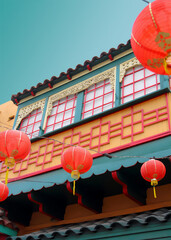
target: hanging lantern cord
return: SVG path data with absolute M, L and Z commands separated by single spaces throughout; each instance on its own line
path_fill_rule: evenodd
M 5 179 L 5 183 L 7 186 L 8 180 L 9 167 L 7 167 L 6 175 Z
M 155 198 L 157 198 L 155 186 L 159 185 L 158 184 L 158 182 L 156 178 L 153 178 L 151 181 L 151 186 L 153 186 L 154 199 Z
M 75 179 L 73 182 L 73 194 L 75 197 Z

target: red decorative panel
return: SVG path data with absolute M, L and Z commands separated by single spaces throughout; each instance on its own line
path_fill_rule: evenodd
M 70 146 L 68 144 L 79 145 L 90 150 L 94 157 L 101 156 L 102 152 L 110 153 L 122 149 L 165 136 L 171 134 L 170 129 L 169 106 L 170 99 L 168 103 L 167 95 L 163 95 L 147 101 L 127 108 L 76 127 L 54 135 L 50 137 L 57 140 L 55 141 L 48 139 L 43 139 L 36 142 L 32 143 L 32 150 L 28 158 L 20 162 L 16 163 L 13 169 L 10 169 L 9 178 L 22 178 L 41 173 L 61 167 L 61 155 L 64 150 Z M 1 177 L 5 176 L 6 167 L 2 164 Z

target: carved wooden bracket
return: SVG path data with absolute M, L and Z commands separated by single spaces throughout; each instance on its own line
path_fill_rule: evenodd
M 146 192 L 147 188 L 145 186 L 139 185 L 139 181 L 135 180 L 137 179 L 132 179 L 127 175 L 121 171 L 119 170 L 111 173 L 114 180 L 121 185 L 123 190 L 123 194 L 124 194 L 131 199 L 140 205 L 142 205 L 146 204 Z
M 78 201 L 77 203 L 82 206 L 96 213 L 101 213 L 102 211 L 103 197 L 101 193 L 96 191 L 95 189 L 92 189 L 88 187 L 82 186 L 77 181 L 76 183 L 76 187 L 75 191 L 76 193 L 76 197 L 78 197 Z M 73 195 L 73 183 L 68 182 L 67 181 L 66 186 L 69 192 L 71 192 Z
M 16 196 L 11 196 L 13 197 L 8 197 L 5 201 L 0 203 L 0 207 L 1 207 L 7 211 L 7 215 L 9 220 L 13 222 L 16 222 L 20 224 L 25 226 L 29 226 L 32 215 L 32 214 L 34 210 L 33 204 L 21 199 L 16 198 Z
M 62 200 L 56 197 L 51 197 L 47 194 L 39 192 L 30 192 L 32 193 L 28 193 L 28 199 L 32 202 L 38 205 L 39 209 L 39 213 L 40 212 L 53 218 L 55 218 L 59 220 L 63 220 L 64 219 L 64 215 L 66 206 L 66 202 L 62 199 Z

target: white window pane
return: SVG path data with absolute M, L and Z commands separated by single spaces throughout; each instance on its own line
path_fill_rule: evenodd
M 133 73 L 133 68 L 129 68 L 126 72 L 126 74 L 125 75 Z
M 105 86 L 105 91 L 104 92 L 106 93 L 111 92 L 112 88 L 111 90 L 111 84 L 109 84 Z
M 91 102 L 87 102 L 85 105 L 85 107 L 84 111 L 88 111 L 88 110 L 93 108 L 93 101 L 89 101 Z
M 54 106 L 58 105 L 59 101 L 58 99 L 57 101 L 53 102 L 53 106 Z
M 33 110 L 31 113 L 31 115 L 32 115 L 36 114 L 37 110 Z
M 153 72 L 147 69 L 145 69 L 145 77 L 147 77 L 154 74 Z
M 104 104 L 108 103 L 112 101 L 113 93 L 110 93 L 104 96 Z
M 148 94 L 157 90 L 155 85 L 154 87 L 153 85 L 153 87 L 146 89 L 146 94 Z
M 36 123 L 35 123 L 33 131 L 39 130 L 40 122 Z
M 73 116 L 75 116 L 75 109 L 73 109 Z
M 29 125 L 31 126 L 28 126 L 27 130 L 26 134 L 27 132 L 27 134 L 32 132 L 33 126 L 34 125 Z
M 28 123 L 28 118 L 24 119 L 23 119 L 21 127 L 25 127 Z
M 136 93 L 135 94 L 135 98 L 140 98 L 138 97 L 144 96 L 144 90 Z
M 97 90 L 96 88 L 95 97 L 97 97 L 103 95 L 103 88 L 98 88 Z
M 102 112 L 102 107 L 94 109 L 94 115 Z
M 64 104 L 60 104 L 58 107 L 58 110 L 56 111 L 60 112 L 64 111 L 65 107 L 65 103 L 63 103 Z
M 67 111 L 66 110 L 64 117 L 64 119 L 67 119 L 71 117 L 72 113 L 72 109 Z
M 161 76 L 157 75 L 157 83 L 160 83 L 160 77 Z
M 68 101 L 70 99 L 74 99 L 74 95 L 73 94 L 68 96 Z
M 54 130 L 57 129 L 61 128 L 62 123 L 61 122 L 56 124 L 55 125 Z
M 59 101 L 60 104 L 66 102 L 66 97 L 61 99 Z
M 77 99 L 75 99 L 74 106 L 75 107 L 76 107 Z
M 65 126 L 69 125 L 71 120 L 69 119 L 63 122 L 63 126 Z
M 32 133 L 32 137 L 31 138 L 37 137 L 39 135 L 39 131 L 35 131 L 37 132 Z
M 124 98 L 124 103 L 128 102 L 132 100 L 133 100 L 133 95 L 131 95 Z
M 135 91 L 140 91 L 138 90 L 144 89 L 144 80 L 145 79 L 141 80 L 135 83 Z
M 133 82 L 133 75 L 131 74 L 132 75 L 125 76 L 124 79 L 124 85 L 126 85 Z
M 107 110 L 112 108 L 112 103 L 110 103 L 108 104 L 103 106 L 103 111 Z
M 22 128 L 20 130 L 24 132 L 26 132 L 26 127 Z
M 135 72 L 135 80 L 134 78 L 135 81 L 140 79 L 144 78 L 144 70 L 139 70 L 141 71 Z
M 94 84 L 88 88 L 87 91 L 93 90 L 95 88 L 95 84 Z
M 51 116 L 53 117 L 49 117 L 48 121 L 48 125 L 54 124 L 55 120 L 55 116 Z
M 34 122 L 35 120 L 35 116 L 31 116 L 29 119 L 29 124 L 35 123 Z
M 104 85 L 104 81 L 99 81 L 101 82 L 96 83 L 96 87 L 99 87 Z
M 91 111 L 84 113 L 84 118 L 86 118 L 92 116 L 92 111 Z
M 105 83 L 110 83 L 110 81 L 111 80 L 107 79 L 106 78 Z
M 86 101 L 90 100 L 94 98 L 94 91 L 90 91 L 92 92 L 88 92 L 86 96 Z
M 129 85 L 125 87 L 124 88 L 124 95 L 127 95 L 133 93 L 133 84 Z
M 58 107 L 53 107 L 51 112 L 51 116 L 52 115 L 56 114 L 57 108 Z
M 46 132 L 54 131 L 53 130 L 53 126 L 50 126 L 46 128 Z
M 136 66 L 134 67 L 134 71 L 141 70 L 139 69 L 143 69 L 145 68 L 141 65 Z
M 66 105 L 66 109 L 72 108 L 73 106 L 74 100 L 70 100 L 72 101 L 68 101 Z
M 94 107 L 97 107 L 102 105 L 102 97 L 95 99 L 95 102 Z
M 59 113 L 58 115 L 57 113 L 56 122 L 59 122 L 63 120 L 63 117 L 64 113 Z
M 148 87 L 156 84 L 156 77 L 154 74 L 153 76 L 146 78 L 146 87 Z
M 38 113 L 36 117 L 36 121 L 40 121 L 42 117 L 42 113 Z

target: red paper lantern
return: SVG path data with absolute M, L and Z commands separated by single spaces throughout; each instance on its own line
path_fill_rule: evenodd
M 7 166 L 7 170 L 9 169 L 9 167 L 13 167 L 15 163 L 15 161 L 18 161 L 25 158 L 29 153 L 31 148 L 31 144 L 30 140 L 26 134 L 20 131 L 16 130 L 6 130 L 8 131 L 2 132 L 0 134 L 0 159 L 1 161 L 5 161 L 5 165 Z M 6 181 L 7 184 L 8 170 L 7 172 Z
M 3 184 L 5 183 L 0 182 L 0 201 L 4 201 L 8 196 L 9 192 L 9 190 L 7 186 L 8 185 Z
M 166 169 L 163 163 L 160 161 L 153 159 L 151 159 L 143 164 L 141 168 L 141 174 L 143 178 L 147 181 L 151 182 L 151 185 L 153 186 L 154 194 L 155 199 L 156 197 L 155 186 L 158 185 L 158 181 L 159 181 L 164 177 L 166 173 Z
M 144 67 L 158 74 L 167 75 L 171 74 L 171 0 L 156 0 L 147 6 L 146 6 L 138 16 L 134 23 L 131 36 L 131 43 L 134 54 Z
M 91 168 L 93 161 L 92 157 L 89 151 L 84 148 L 77 146 L 73 146 L 75 147 L 70 147 L 66 150 L 64 152 L 62 155 L 62 157 L 61 161 L 63 169 L 69 173 L 71 173 L 71 176 L 74 180 L 73 194 L 75 194 L 75 180 L 78 180 L 80 176 L 80 174 L 82 174 L 86 172 Z

